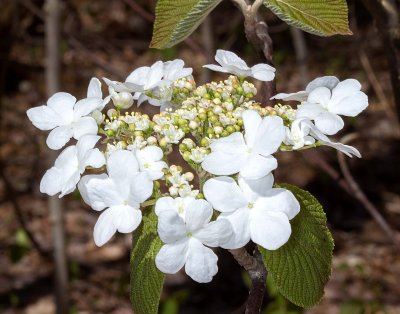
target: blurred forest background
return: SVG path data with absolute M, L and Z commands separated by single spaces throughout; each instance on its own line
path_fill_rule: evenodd
M 398 123 L 389 69 L 394 66 L 387 58 L 387 44 L 364 3 L 369 1 L 349 0 L 350 27 L 355 35 L 323 38 L 292 29 L 265 8 L 261 12 L 267 22 L 274 45 L 274 61 L 277 72 L 277 92 L 294 92 L 303 89 L 308 81 L 318 76 L 334 75 L 342 79 L 357 78 L 370 98 L 369 108 L 355 120 L 348 120 L 347 129 L 342 134 L 357 133 L 358 137 L 350 143 L 361 150 L 363 159 L 348 159 L 340 164 L 332 148 L 277 154 L 280 166 L 276 176 L 277 181 L 295 184 L 313 193 L 324 206 L 335 242 L 332 277 L 325 289 L 325 296 L 319 305 L 303 312 L 317 314 L 400 313 L 400 255 L 392 241 L 400 238 L 400 152 Z M 55 313 L 51 221 L 46 196 L 39 193 L 39 181 L 49 165 L 45 137 L 29 123 L 25 111 L 46 102 L 44 0 L 0 0 L 0 265 L 0 313 L 21 313 L 40 314 Z M 212 63 L 217 48 L 234 51 L 250 65 L 264 61 L 245 39 L 242 13 L 229 1 L 223 1 L 188 39 L 177 46 L 161 51 L 149 48 L 154 18 L 155 0 L 69 0 L 62 1 L 61 24 L 61 89 L 80 98 L 85 97 L 88 82 L 92 76 L 123 80 L 135 68 L 161 60 L 182 59 L 192 68 L 198 84 L 210 79 L 219 79 L 225 76 L 203 70 L 200 65 Z M 129 254 L 131 243 L 130 235 L 119 235 L 101 249 L 94 245 L 92 233 L 98 214 L 86 207 L 75 192 L 64 198 L 67 266 L 69 273 L 69 293 L 70 313 L 131 313 L 129 298 Z M 249 280 L 227 251 L 218 250 L 220 272 L 210 284 L 195 284 L 182 273 L 167 277 L 161 301 L 160 313 L 241 313 L 248 291 Z M 270 281 L 264 313 L 304 313 L 277 293 Z M 365 208 L 371 206 L 383 216 L 393 233 L 390 239 Z M 362 201 L 340 169 L 346 166 L 368 199 Z

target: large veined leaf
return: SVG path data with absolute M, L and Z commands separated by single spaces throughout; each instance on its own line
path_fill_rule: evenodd
M 190 35 L 199 25 L 204 19 L 222 0 L 158 0 L 156 8 L 156 17 L 154 25 L 153 35 L 150 47 L 153 48 L 168 48 L 180 42 Z
M 318 303 L 323 295 L 325 285 L 329 278 L 331 271 L 332 255 L 334 243 L 330 232 L 326 225 L 326 217 L 321 205 L 310 193 L 299 188 L 287 184 L 283 184 L 278 186 L 291 191 L 298 200 L 301 206 L 300 213 L 291 221 L 292 231 L 291 237 L 287 243 L 277 250 L 271 251 L 259 247 L 265 265 L 268 271 L 268 275 L 272 276 L 273 281 L 281 293 L 293 303 L 302 307 L 311 307 Z
M 157 314 L 158 310 L 159 302 L 165 276 L 156 268 L 155 261 L 156 255 L 161 247 L 162 243 L 157 234 L 157 219 L 156 214 L 152 213 L 143 217 L 143 221 L 139 228 L 134 232 L 133 237 L 130 266 L 131 274 L 131 300 L 134 314 Z
M 301 29 L 307 32 L 321 36 L 329 36 L 337 34 L 350 35 L 352 34 L 348 25 L 348 8 L 346 0 L 264 0 L 264 4 L 271 10 L 281 19 L 290 25 Z

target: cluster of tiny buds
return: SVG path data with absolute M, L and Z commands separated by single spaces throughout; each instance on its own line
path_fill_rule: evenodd
M 182 166 L 172 165 L 168 168 L 164 168 L 164 174 L 169 194 L 174 197 L 178 196 L 182 197 L 191 196 L 195 197 L 199 197 L 199 190 L 193 190 L 193 186 L 190 182 L 194 180 L 194 174 L 191 172 L 187 172 L 183 173 Z

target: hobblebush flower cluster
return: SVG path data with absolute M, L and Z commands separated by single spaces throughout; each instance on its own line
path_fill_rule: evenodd
M 185 68 L 182 59 L 166 62 L 158 61 L 151 66 L 135 69 L 122 83 L 103 78 L 109 94 L 104 98 L 100 79 L 92 78 L 88 86 L 87 97 L 78 101 L 70 94 L 61 92 L 53 95 L 45 105 L 29 109 L 27 114 L 32 123 L 41 130 L 50 130 L 46 143 L 50 149 L 58 150 L 63 148 L 53 167 L 47 170 L 40 183 L 40 192 L 63 197 L 78 188 L 83 199 L 92 209 L 101 212 L 93 230 L 95 243 L 100 247 L 108 242 L 116 232 L 131 233 L 142 223 L 142 212 L 150 208 L 158 218 L 158 235 L 164 244 L 155 258 L 156 268 L 165 273 L 175 273 L 183 267 L 190 277 L 199 282 L 209 282 L 217 272 L 217 257 L 212 248 L 236 249 L 245 246 L 250 240 L 268 250 L 276 250 L 287 242 L 291 234 L 291 221 L 300 211 L 299 202 L 289 190 L 274 187 L 273 171 L 278 167 L 278 160 L 272 155 L 278 151 L 300 150 L 325 145 L 330 146 L 350 156 L 361 156 L 356 148 L 335 142 L 330 138 L 344 127 L 342 116 L 356 116 L 367 107 L 368 101 L 358 81 L 351 79 L 341 81 L 331 76 L 317 78 L 308 85 L 305 91 L 289 94 L 277 94 L 273 99 L 298 102 L 296 109 L 282 103 L 268 108 L 253 100 L 258 90 L 246 77 L 266 81 L 274 80 L 276 69 L 263 63 L 250 67 L 233 52 L 218 50 L 215 58 L 219 65 L 204 65 L 207 69 L 227 73 L 225 80 L 197 86 L 192 76 L 192 68 Z M 146 102 L 160 108 L 160 113 L 151 117 L 135 108 Z

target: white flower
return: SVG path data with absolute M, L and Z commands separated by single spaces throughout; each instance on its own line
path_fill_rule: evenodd
M 197 147 L 193 149 L 192 149 L 189 156 L 190 160 L 191 160 L 196 163 L 200 163 L 203 162 L 207 154 L 207 152 L 206 148 L 202 147 Z
M 163 204 L 164 210 L 158 211 L 158 232 L 161 239 L 165 243 L 162 247 L 156 257 L 155 262 L 158 269 L 163 272 L 173 274 L 177 272 L 185 265 L 185 272 L 194 280 L 201 283 L 210 282 L 218 270 L 217 263 L 218 258 L 212 250 L 205 246 L 216 247 L 228 241 L 232 235 L 232 228 L 230 224 L 227 220 L 222 220 L 210 222 L 213 212 L 210 204 L 204 200 L 193 200 L 187 204 L 183 205 L 184 218 L 179 215 L 174 201 L 169 198 L 161 198 L 156 202 L 169 203 Z
M 359 158 L 361 158 L 361 154 L 360 153 L 355 147 L 348 145 L 333 142 L 324 134 L 309 120 L 303 120 L 303 123 L 307 125 L 310 129 L 310 134 L 322 144 L 322 145 L 329 146 L 344 153 L 345 154 L 350 157 L 355 156 Z
M 164 176 L 163 169 L 168 167 L 166 163 L 162 159 L 163 157 L 163 153 L 162 149 L 156 146 L 148 146 L 138 150 L 134 150 L 134 153 L 139 163 L 139 167 L 141 171 L 148 173 L 149 177 L 153 180 L 158 180 Z
M 88 115 L 94 111 L 99 105 L 99 99 L 95 97 L 86 98 L 77 102 L 75 97 L 68 93 L 60 92 L 50 97 L 45 105 L 32 108 L 27 111 L 27 116 L 34 125 L 41 130 L 52 130 L 49 134 L 46 142 L 49 148 L 56 150 L 61 148 L 73 137 L 78 140 L 82 136 L 86 134 L 97 134 L 98 127 L 96 121 Z
M 315 121 L 315 126 L 323 133 L 329 135 L 335 134 L 343 128 L 344 123 L 340 115 L 355 117 L 368 106 L 368 98 L 366 94 L 360 91 L 361 87 L 360 83 L 354 79 L 348 79 L 341 82 L 335 77 L 323 77 L 313 81 L 307 86 L 306 91 L 288 95 L 284 97 L 278 94 L 273 98 L 289 100 L 296 100 L 300 99 L 304 102 L 298 108 L 296 118 L 307 118 Z
M 146 173 L 139 171 L 139 165 L 135 157 L 130 151 L 121 150 L 113 153 L 107 161 L 107 174 L 84 176 L 80 182 L 78 187 L 84 201 L 95 210 L 100 211 L 105 210 L 99 217 L 94 229 L 94 238 L 96 245 L 101 246 L 104 244 L 118 231 L 122 233 L 129 233 L 135 230 L 142 220 L 142 215 L 139 208 L 141 203 L 145 201 L 152 194 L 153 184 Z
M 180 142 L 179 141 L 185 134 L 181 129 L 174 126 L 175 125 L 171 125 L 167 128 L 164 128 L 162 131 L 163 135 L 164 135 L 167 142 L 170 143 L 176 144 Z
M 206 156 L 202 164 L 203 169 L 215 175 L 231 175 L 239 172 L 241 176 L 250 179 L 258 179 L 268 174 L 277 167 L 277 160 L 270 155 L 277 151 L 285 136 L 285 129 L 283 125 L 283 120 L 279 117 L 267 117 L 263 119 L 255 110 L 245 110 L 242 115 L 245 131 L 245 135 L 237 131 L 226 137 L 213 141 L 210 145 L 212 152 Z
M 286 137 L 284 141 L 286 143 L 284 144 L 293 145 L 293 150 L 296 150 L 306 145 L 310 145 L 315 143 L 315 139 L 309 135 L 310 131 L 310 126 L 308 126 L 305 122 L 304 124 L 304 119 L 298 119 L 294 121 L 293 121 L 290 128 L 286 127 Z
M 116 92 L 114 88 L 111 85 L 109 88 L 109 92 L 113 101 L 115 107 L 119 109 L 126 109 L 130 108 L 133 104 L 134 99 L 131 93 L 126 91 Z
M 273 182 L 273 176 L 270 174 L 258 180 L 245 180 L 239 176 L 239 185 L 231 177 L 218 177 L 208 180 L 204 185 L 204 194 L 206 198 L 216 210 L 222 212 L 217 221 L 226 219 L 230 221 L 233 227 L 234 233 L 233 239 L 222 247 L 229 248 L 238 248 L 242 247 L 248 243 L 250 239 L 254 242 L 269 250 L 276 250 L 287 242 L 291 233 L 291 227 L 289 221 L 295 217 L 300 209 L 299 203 L 290 191 L 280 188 L 272 188 Z
M 84 172 L 87 166 L 98 168 L 105 164 L 105 159 L 103 154 L 98 149 L 93 147 L 101 137 L 93 135 L 86 135 L 81 137 L 76 145 L 70 146 L 64 149 L 55 161 L 55 165 L 46 172 L 40 183 L 40 191 L 51 196 L 61 192 L 60 197 L 70 193 L 75 190 L 76 185 L 80 179 L 81 174 Z
M 203 67 L 216 71 L 226 73 L 230 73 L 236 75 L 240 77 L 252 77 L 262 81 L 272 81 L 275 76 L 275 68 L 267 64 L 258 64 L 250 68 L 247 65 L 244 60 L 240 58 L 234 53 L 229 51 L 221 50 L 217 50 L 215 57 L 215 59 L 221 66 L 213 65 L 204 65 Z

